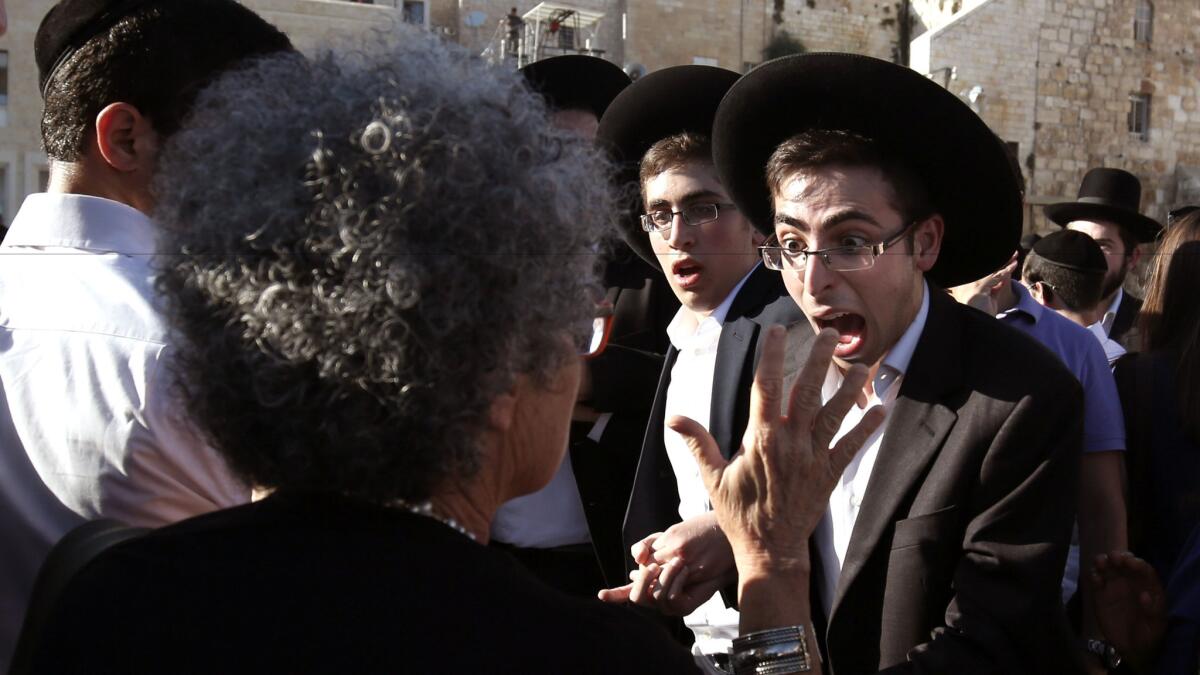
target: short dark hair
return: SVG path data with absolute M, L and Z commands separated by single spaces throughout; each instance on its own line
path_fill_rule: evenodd
M 877 168 L 893 191 L 892 207 L 908 222 L 927 216 L 935 212 L 930 200 L 928 187 L 918 174 L 893 152 L 879 141 L 849 131 L 814 129 L 795 135 L 779 145 L 768 160 L 766 172 L 768 186 L 774 195 L 789 177 L 798 172 L 833 166 Z
M 653 144 L 643 157 L 639 167 L 639 183 L 644 193 L 645 185 L 656 176 L 666 171 L 694 162 L 704 162 L 712 165 L 712 149 L 711 140 L 707 135 L 691 132 L 683 132 L 660 140 Z
M 288 37 L 253 12 L 233 0 L 188 0 L 180 2 L 154 2 L 145 4 L 84 43 L 54 71 L 47 84 L 41 126 L 43 149 L 52 160 L 77 161 L 85 150 L 96 117 L 103 108 L 117 101 L 136 106 L 164 139 L 177 131 L 189 111 L 196 93 L 219 74 L 247 58 L 292 49 Z
M 1051 291 L 1069 310 L 1079 311 L 1095 306 L 1101 298 L 1105 274 L 1101 271 L 1094 272 L 1071 269 L 1046 259 L 1034 251 L 1030 251 L 1024 262 L 1022 277 L 1025 282 L 1031 285 L 1038 282 L 1044 283 L 1051 287 Z

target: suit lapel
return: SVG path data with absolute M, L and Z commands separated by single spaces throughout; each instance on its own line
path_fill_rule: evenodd
M 785 293 L 778 273 L 767 269 L 760 264 L 753 271 L 736 296 L 722 326 L 714 372 L 710 411 L 709 430 L 725 457 L 729 458 L 740 443 L 740 438 L 734 438 L 734 434 L 741 432 L 748 414 L 748 386 L 753 377 L 753 358 L 761 325 L 763 308 Z
M 890 414 L 859 514 L 856 519 L 839 579 L 829 622 L 836 620 L 844 598 L 917 484 L 922 478 L 957 418 L 956 414 L 941 402 L 947 394 L 960 388 L 962 379 L 958 332 L 951 300 L 936 288 L 930 287 L 930 308 L 925 327 L 903 380 L 898 397 Z

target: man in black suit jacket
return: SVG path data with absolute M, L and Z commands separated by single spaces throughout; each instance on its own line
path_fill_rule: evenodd
M 1142 299 L 1124 291 L 1123 284 L 1129 271 L 1136 268 L 1142 254 L 1138 245 L 1154 241 L 1162 228 L 1158 222 L 1140 213 L 1141 185 L 1137 177 L 1125 170 L 1101 167 L 1089 170 L 1082 180 L 1076 201 L 1051 204 L 1044 207 L 1045 214 L 1057 225 L 1085 233 L 1097 241 L 1105 255 L 1108 266 L 1101 299 L 1091 311 L 1091 322 L 1100 324 L 1110 338 L 1130 351 L 1138 351 L 1141 347 L 1135 323 L 1143 303 Z
M 618 584 L 625 577 L 620 530 L 637 460 L 637 451 L 646 423 L 667 344 L 665 327 L 679 305 L 660 274 L 619 243 L 609 255 L 604 274 L 607 301 L 614 310 L 607 350 L 588 362 L 571 429 L 569 455 L 570 472 L 561 469 L 554 486 L 502 508 L 493 532 L 495 546 L 506 549 L 547 584 L 569 593 L 590 598 L 603 586 Z M 520 70 L 529 85 L 540 94 L 551 109 L 554 126 L 593 140 L 600 115 L 630 80 L 618 66 L 593 56 L 567 55 L 537 61 Z
M 704 66 L 682 66 L 658 71 L 638 80 L 614 100 L 602 119 L 598 135 L 628 167 L 627 178 L 638 181 L 641 197 L 637 215 L 622 222 L 624 236 L 631 248 L 660 270 L 683 305 L 670 326 L 671 343 L 660 376 L 624 524 L 624 544 L 647 553 L 662 534 L 688 514 L 699 529 L 716 527 L 695 464 L 679 437 L 664 426 L 668 408 L 687 409 L 707 420 L 707 426 L 728 449 L 746 427 L 758 340 L 765 325 L 796 322 L 802 317 L 776 274 L 763 268 L 756 247 L 762 240 L 725 194 L 713 168 L 708 134 L 719 100 L 738 77 L 735 72 Z M 641 568 L 636 582 L 601 594 L 605 600 L 656 604 L 649 592 L 658 575 Z M 709 588 L 704 600 L 730 579 L 706 576 L 699 568 L 692 577 Z M 627 558 L 619 570 L 623 578 L 635 561 Z
M 1082 414 L 1080 386 L 1052 354 L 1029 338 L 973 310 L 957 305 L 939 288 L 997 269 L 1016 246 L 1020 231 L 1020 193 L 1000 142 L 957 98 L 918 74 L 882 61 L 850 55 L 816 54 L 777 60 L 746 75 L 725 97 L 714 124 L 714 159 L 732 198 L 760 229 L 777 237 L 763 249 L 767 264 L 778 271 L 811 324 L 793 328 L 791 359 L 802 362 L 816 330 L 834 329 L 839 341 L 823 392 L 798 390 L 792 396 L 827 399 L 850 367 L 869 370 L 861 401 L 843 421 L 839 436 L 879 405 L 888 417 L 827 491 L 814 489 L 809 506 L 821 515 L 807 546 L 813 603 L 809 628 L 822 646 L 826 671 L 842 675 L 878 672 L 951 673 L 1069 672 L 1077 667 L 1058 591 L 1074 515 Z M 787 445 L 755 424 L 742 439 L 744 448 Z

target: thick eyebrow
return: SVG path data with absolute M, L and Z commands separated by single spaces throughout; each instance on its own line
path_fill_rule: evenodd
M 820 223 L 821 229 L 828 229 L 847 221 L 858 220 L 879 226 L 878 221 L 868 213 L 853 209 L 848 209 L 833 214 L 827 217 Z M 809 230 L 807 224 L 800 220 L 785 214 L 776 214 L 775 223 L 792 227 L 802 230 Z
M 679 199 L 678 203 L 685 204 L 702 200 L 712 200 L 718 202 L 728 201 L 726 198 L 712 190 L 701 189 L 686 194 Z M 670 202 L 664 199 L 658 199 L 651 202 L 646 206 L 648 210 L 669 206 Z

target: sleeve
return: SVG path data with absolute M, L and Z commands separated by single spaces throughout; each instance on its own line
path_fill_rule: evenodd
M 1126 449 L 1126 435 L 1121 403 L 1113 374 L 1103 349 L 1096 340 L 1086 340 L 1087 349 L 1081 368 L 1080 377 L 1084 393 L 1083 452 L 1122 451 Z
M 657 388 L 664 362 L 663 355 L 611 344 L 600 356 L 588 362 L 592 383 L 592 393 L 588 403 L 599 412 L 629 413 L 645 416 L 649 414 Z
M 207 512 L 249 502 L 251 494 L 250 487 L 234 475 L 221 455 L 206 444 L 186 416 L 184 404 L 178 399 L 169 367 L 170 349 L 162 348 L 145 362 L 143 375 L 145 379 L 143 405 L 135 417 L 136 428 L 130 436 L 123 476 L 105 476 L 101 485 L 105 514 L 128 524 L 141 527 L 157 527 Z

